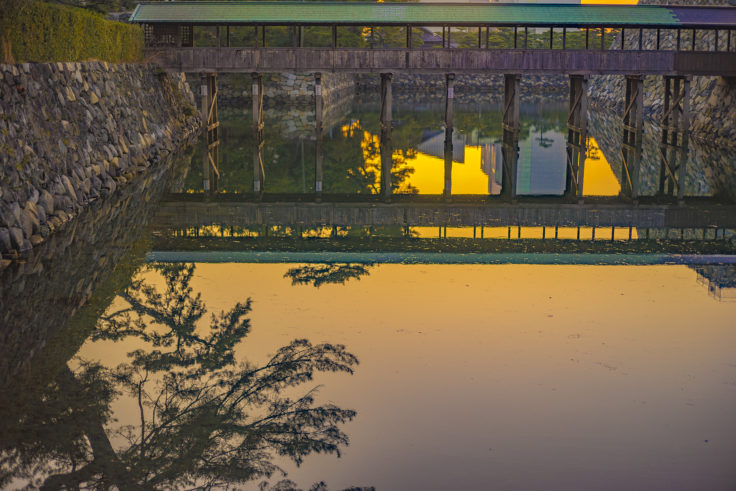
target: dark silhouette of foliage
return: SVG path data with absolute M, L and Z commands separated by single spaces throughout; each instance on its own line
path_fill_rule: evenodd
M 355 264 L 319 264 L 315 265 L 307 265 L 289 269 L 283 276 L 291 279 L 293 285 L 302 284 L 310 284 L 317 288 L 324 284 L 333 284 L 337 283 L 344 284 L 351 279 L 356 279 L 369 274 L 371 265 Z
M 316 372 L 352 372 L 359 361 L 341 345 L 315 344 L 300 338 L 279 349 L 266 364 L 236 363 L 232 349 L 248 333 L 251 300 L 236 304 L 231 310 L 212 317 L 207 329 L 197 323 L 207 311 L 199 294 L 195 294 L 189 284 L 194 272 L 194 265 L 150 265 L 164 277 L 166 287 L 162 293 L 139 277 L 121 296 L 129 306 L 101 318 L 93 340 L 119 340 L 129 335 L 151 344 L 153 350 L 140 349 L 128 354 L 129 360 L 113 369 L 80 360 L 78 370 L 64 369 L 48 385 L 30 412 L 5 411 L 12 432 L 0 438 L 0 486 L 19 478 L 43 489 L 75 488 L 164 489 L 187 487 L 203 489 L 269 477 L 275 473 L 285 474 L 273 460 L 278 457 L 289 458 L 299 465 L 310 452 L 340 454 L 341 447 L 348 444 L 348 437 L 338 426 L 354 418 L 356 412 L 315 401 L 316 388 L 295 396 L 298 387 L 312 380 Z M 110 408 L 115 399 L 125 394 L 138 404 L 137 424 L 117 425 Z
M 295 482 L 287 479 L 285 479 L 277 482 L 271 485 L 271 484 L 265 481 L 259 484 L 259 491 L 303 491 Z M 308 491 L 330 491 L 326 483 L 322 482 L 315 483 L 310 487 Z M 341 490 L 344 491 L 374 491 L 375 487 L 352 487 Z
M 212 315 L 208 330 L 204 332 L 198 328 L 198 322 L 207 312 L 199 293 L 194 294 L 190 284 L 194 271 L 194 265 L 175 265 L 161 264 L 150 267 L 162 275 L 166 283 L 166 290 L 161 293 L 141 279 L 134 280 L 120 295 L 130 306 L 102 317 L 92 340 L 119 340 L 133 335 L 150 344 L 155 348 L 147 351 L 139 350 L 132 353 L 132 364 L 151 370 L 166 370 L 175 366 L 188 367 L 197 364 L 204 370 L 219 368 L 233 362 L 232 348 L 248 333 L 250 326 L 247 316 L 251 309 L 251 300 L 235 305 L 230 311 Z

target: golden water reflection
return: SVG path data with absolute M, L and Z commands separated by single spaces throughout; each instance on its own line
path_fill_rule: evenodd
M 452 161 L 452 193 L 458 195 L 493 195 L 501 192 L 503 166 L 497 161 L 501 156 L 498 145 L 465 145 L 462 153 L 463 161 Z M 421 194 L 442 194 L 444 189 L 445 168 L 444 159 L 418 151 L 407 153 L 397 149 L 392 155 L 393 165 L 411 169 L 411 171 L 395 192 L 415 192 Z M 588 157 L 585 162 L 583 188 L 583 196 L 616 196 L 620 194 L 621 186 L 616 176 L 594 138 L 588 137 Z M 375 174 L 374 192 L 380 189 L 380 169 L 379 136 L 365 131 L 362 145 L 365 171 Z M 559 167 L 564 174 L 565 156 L 563 152 L 558 156 L 559 162 L 544 162 L 538 169 Z M 522 149 L 523 155 L 529 153 L 526 160 L 539 158 L 544 159 L 546 155 L 534 157 L 531 142 L 526 142 Z M 350 126 L 344 126 L 341 130 L 345 135 L 360 127 L 357 121 Z M 520 174 L 524 174 L 524 169 L 519 169 Z
M 377 265 L 358 280 L 342 284 L 294 285 L 286 273 L 297 264 L 197 264 L 191 285 L 211 311 L 225 310 L 247 297 L 254 299 L 249 339 L 235 348 L 236 358 L 262 364 L 277 349 L 295 337 L 345 344 L 362 362 L 354 377 L 320 375 L 314 382 L 324 384 L 318 399 L 358 410 L 358 417 L 344 428 L 352 441 L 339 461 L 330 456 L 308 456 L 301 467 L 286 465 L 289 477 L 303 487 L 324 479 L 332 489 L 371 484 L 380 489 L 550 489 L 617 489 L 685 489 L 725 489 L 736 480 L 732 464 L 736 459 L 736 366 L 733 362 L 735 304 L 716 303 L 695 279 L 696 272 L 684 266 L 505 266 Z M 104 349 L 90 346 L 86 355 L 104 357 L 126 349 L 120 345 Z

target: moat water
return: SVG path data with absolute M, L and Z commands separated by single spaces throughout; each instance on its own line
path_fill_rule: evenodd
M 253 194 L 254 145 L 249 108 L 221 108 L 219 179 L 203 181 L 203 144 L 182 151 L 178 161 L 138 180 L 87 211 L 23 261 L 0 272 L 0 352 L 4 374 L 0 380 L 0 478 L 1 488 L 236 489 L 582 489 L 727 490 L 736 487 L 736 276 L 735 231 L 704 220 L 689 227 L 459 225 L 454 222 L 383 227 L 360 222 L 332 228 L 303 222 L 251 225 L 203 218 L 204 209 L 226 203 L 314 203 L 316 148 L 311 108 L 267 108 L 263 151 L 264 194 Z M 324 203 L 382 203 L 379 110 L 373 101 L 351 100 L 328 110 L 322 145 Z M 420 101 L 394 107 L 392 203 L 446 204 L 443 107 Z M 640 180 L 641 205 L 730 207 L 736 194 L 732 152 L 693 143 L 677 182 L 660 168 L 657 127 L 646 126 Z M 456 106 L 452 169 L 452 203 L 479 206 L 504 192 L 500 105 Z M 564 200 L 568 185 L 564 104 L 524 104 L 513 207 Z M 620 126 L 613 115 L 592 113 L 581 200 L 630 207 L 620 155 Z M 192 213 L 186 203 L 206 204 Z M 168 226 L 174 209 L 178 226 Z

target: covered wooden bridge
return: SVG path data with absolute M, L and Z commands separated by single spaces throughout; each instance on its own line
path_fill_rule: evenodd
M 569 190 L 581 197 L 587 141 L 587 81 L 592 74 L 617 74 L 627 77 L 622 132 L 625 190 L 633 202 L 637 203 L 643 127 L 644 75 L 657 75 L 665 77 L 661 123 L 661 163 L 673 192 L 682 200 L 680 181 L 688 151 L 689 101 L 690 80 L 693 75 L 736 76 L 736 7 L 614 6 L 591 5 L 328 2 L 274 2 L 196 1 L 141 3 L 130 20 L 144 25 L 147 58 L 167 70 L 202 73 L 202 112 L 207 121 L 209 153 L 203 159 L 205 190 L 216 188 L 218 135 L 216 74 L 220 72 L 245 72 L 253 74 L 253 129 L 257 142 L 253 154 L 254 177 L 253 192 L 263 194 L 265 182 L 262 160 L 264 72 L 312 72 L 315 76 L 316 194 L 318 200 L 322 190 L 322 74 L 326 72 L 373 72 L 381 76 L 381 186 L 390 200 L 392 101 L 391 81 L 394 73 L 441 73 L 445 75 L 445 195 L 450 198 L 455 76 L 459 73 L 499 73 L 504 75 L 503 155 L 504 174 L 515 175 L 518 157 L 520 78 L 525 74 L 563 73 L 570 76 L 567 150 Z M 423 42 L 422 32 L 441 33 L 441 44 Z
M 516 4 L 473 4 L 334 2 L 198 2 L 160 2 L 139 4 L 130 21 L 144 24 L 149 54 L 163 67 L 182 71 L 257 72 L 302 71 L 396 72 L 597 73 L 619 73 L 736 75 L 736 38 L 732 35 L 736 22 L 736 8 L 695 7 Z M 673 34 L 674 43 L 657 42 L 652 49 L 644 49 L 644 29 L 653 31 L 658 40 Z M 418 34 L 425 30 L 443 33 L 441 46 L 425 45 Z M 205 27 L 214 28 L 215 33 L 208 46 L 200 45 L 194 30 Z M 631 37 L 616 35 L 622 30 L 639 34 L 612 53 L 608 50 L 614 37 L 623 40 Z M 287 29 L 289 35 L 276 40 L 268 33 Z M 716 41 L 705 42 L 705 32 L 716 32 Z M 232 36 L 235 29 L 252 31 L 246 36 Z M 549 34 L 547 40 L 538 38 L 541 31 Z M 506 43 L 499 43 L 498 33 L 503 33 Z M 357 32 L 358 36 L 345 36 L 346 32 Z

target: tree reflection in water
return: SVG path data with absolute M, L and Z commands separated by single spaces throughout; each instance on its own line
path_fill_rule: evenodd
M 337 283 L 344 284 L 351 279 L 360 279 L 360 277 L 369 275 L 371 265 L 357 264 L 312 264 L 289 269 L 284 275 L 285 278 L 291 278 L 292 285 L 303 284 L 310 284 L 315 287 L 319 287 L 324 284 Z
M 0 487 L 20 479 L 45 489 L 89 487 L 126 489 L 203 488 L 248 481 L 283 472 L 274 461 L 278 457 L 291 459 L 299 465 L 310 452 L 338 454 L 349 438 L 338 426 L 354 418 L 355 411 L 315 402 L 315 388 L 293 398 L 293 389 L 311 380 L 316 372 L 352 372 L 359 361 L 341 345 L 313 344 L 303 338 L 280 348 L 264 366 L 236 362 L 232 349 L 249 333 L 250 300 L 212 317 L 205 328 L 199 321 L 208 312 L 200 295 L 190 287 L 195 265 L 148 265 L 166 280 L 163 293 L 139 276 L 121 295 L 127 306 L 100 318 L 92 340 L 120 340 L 132 336 L 151 345 L 151 349 L 138 349 L 128 354 L 128 360 L 114 369 L 80 359 L 75 370 L 66 368 L 51 381 L 34 404 L 4 420 L 0 454 Z M 137 424 L 117 425 L 110 406 L 125 393 L 133 398 Z M 282 480 L 274 486 L 291 486 Z

